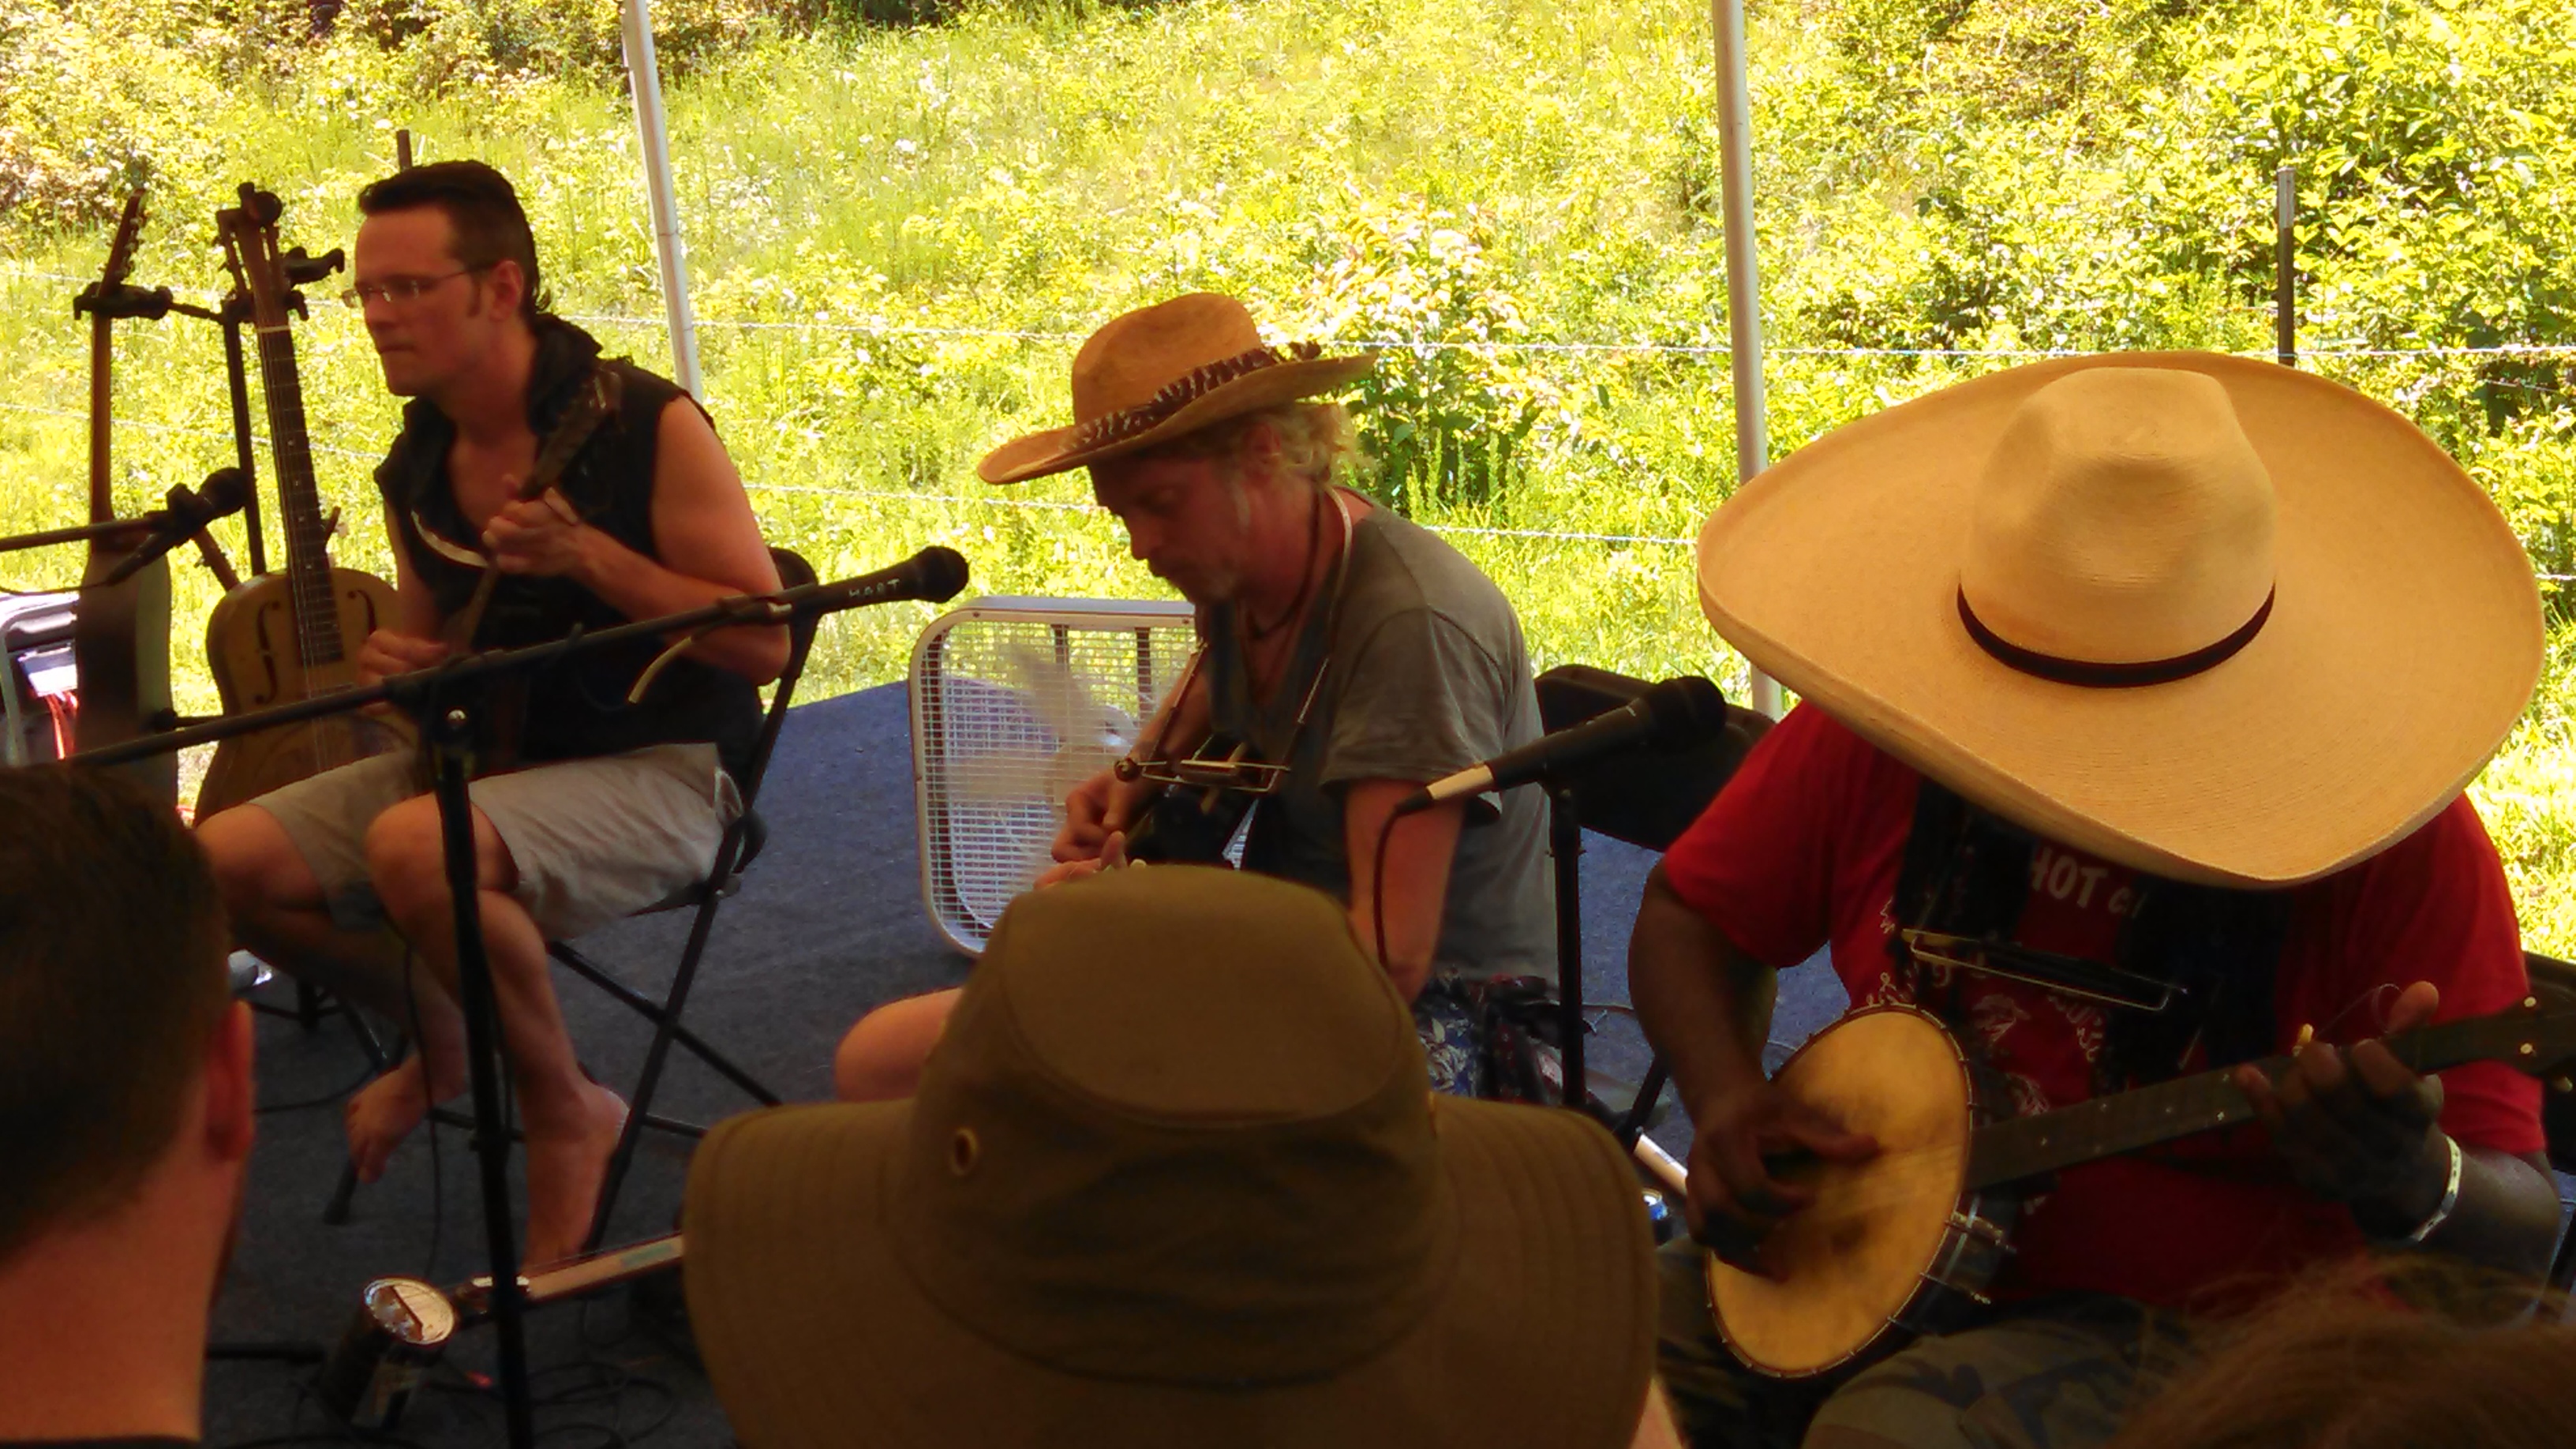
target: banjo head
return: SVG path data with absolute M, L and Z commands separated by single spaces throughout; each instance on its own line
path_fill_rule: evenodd
M 1723 1339 L 1750 1368 L 1778 1377 L 1803 1377 L 1830 1371 L 1864 1354 L 1917 1295 L 1942 1252 L 1963 1188 L 1974 1101 L 1968 1065 L 1958 1045 L 1935 1018 L 1910 1006 L 1884 1006 L 1853 1013 L 1808 1042 L 1774 1078 L 1792 1097 L 1879 1141 L 1879 1155 L 1858 1164 L 1807 1164 L 1790 1175 L 1815 1189 L 1817 1199 L 1773 1231 L 1760 1250 L 1769 1278 L 1745 1272 L 1707 1255 L 1708 1288 Z

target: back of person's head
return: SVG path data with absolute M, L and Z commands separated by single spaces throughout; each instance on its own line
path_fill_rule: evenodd
M 2111 1449 L 2416 1449 L 2436 1445 L 2474 1445 L 2481 1449 L 2553 1449 L 2576 1440 L 2576 1327 L 2548 1311 L 2533 1319 L 2528 1285 L 2476 1276 L 2455 1264 L 2421 1258 L 2345 1269 L 2302 1283 L 2247 1321 L 2195 1343 L 2197 1366 L 2176 1379 L 2134 1415 Z
M 531 226 L 510 181 L 496 169 L 480 161 L 456 159 L 406 168 L 366 186 L 356 202 L 363 217 L 430 207 L 441 211 L 451 223 L 453 253 L 459 265 L 480 270 L 507 261 L 516 265 L 523 279 L 519 315 L 532 320 L 552 305 L 543 287 Z
M 228 1001 L 227 928 L 209 868 L 195 840 L 169 807 L 114 778 L 57 768 L 0 770 L 0 1165 L 0 1267 L 45 1233 L 108 1216 L 132 1196 L 172 1145 Z

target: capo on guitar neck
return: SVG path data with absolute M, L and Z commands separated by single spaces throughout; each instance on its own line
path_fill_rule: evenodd
M 2081 957 L 2037 949 L 2010 942 L 1974 938 L 1909 927 L 1899 933 L 1911 953 L 1924 963 L 2017 981 L 2112 1006 L 2160 1013 L 2190 992 L 2184 986 Z

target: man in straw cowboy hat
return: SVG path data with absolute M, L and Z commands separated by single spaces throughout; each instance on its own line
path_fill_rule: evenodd
M 1777 1090 L 1756 1055 L 1767 975 L 1826 947 L 1855 1007 L 1908 1003 L 1941 1017 L 2026 1115 L 2146 1082 L 2295 1051 L 2277 1086 L 2249 1067 L 2236 1074 L 2261 1123 L 2065 1169 L 2031 1201 L 1978 1326 L 1920 1341 L 1832 1391 L 1755 1380 L 1719 1346 L 1695 1254 L 1668 1254 L 1663 1362 L 1685 1423 L 1702 1442 L 2083 1445 L 2110 1437 L 2140 1363 L 2284 1274 L 2379 1243 L 2536 1273 L 2557 1226 L 2533 1081 L 2490 1063 L 2419 1079 L 2374 1038 L 2426 1021 L 2505 1010 L 2527 991 L 2512 903 L 2495 849 L 2462 791 L 2515 722 L 2535 682 L 2544 637 L 2528 560 L 2473 481 L 2402 417 L 2342 387 L 2286 368 L 2199 353 L 2058 361 L 1984 377 L 1849 425 L 1764 473 L 1714 514 L 1699 540 L 1702 606 L 1721 635 L 1804 697 L 1652 876 L 1630 949 L 1633 998 L 1695 1121 L 1686 1212 L 1700 1241 L 1748 1266 L 1765 1231 L 1812 1200 L 1781 1157 L 1867 1158 L 1877 1145 Z
M 1432 1096 L 1405 1001 L 1320 892 L 1252 874 L 1179 866 L 1114 872 L 1020 898 L 1008 909 L 910 1100 L 777 1108 L 724 1123 L 695 1155 L 687 1195 L 690 1317 L 713 1383 L 751 1449 L 868 1445 L 1081 1446 L 1596 1446 L 1674 1442 L 1649 1394 L 1655 1291 L 1651 1241 L 1630 1168 L 1607 1133 L 1575 1113 Z
M 1117 863 L 1177 758 L 1214 736 L 1243 745 L 1256 763 L 1231 770 L 1236 800 L 1257 797 L 1243 864 L 1317 887 L 1345 900 L 1361 941 L 1382 943 L 1386 969 L 1416 1010 L 1436 1083 L 1471 1095 L 1478 1085 L 1481 982 L 1544 972 L 1553 958 L 1554 911 L 1543 881 L 1544 810 L 1531 791 L 1393 818 L 1395 804 L 1420 785 L 1535 739 L 1542 729 L 1518 618 L 1494 584 L 1437 536 L 1334 482 L 1353 457 L 1349 417 L 1339 404 L 1315 401 L 1368 371 L 1371 359 L 1265 346 L 1248 311 L 1232 297 L 1195 293 L 1118 316 L 1085 342 L 1071 366 L 1075 423 L 1012 440 L 985 457 L 978 471 L 988 483 L 1014 484 L 1087 466 L 1096 499 L 1127 528 L 1132 554 L 1196 605 L 1203 652 L 1163 716 L 1146 728 L 1131 758 L 1074 789 L 1054 852 L 1062 876 Z M 866 1100 L 906 1092 L 954 997 L 953 991 L 896 1003 L 864 1019 L 841 1048 L 835 1075 L 844 1096 Z

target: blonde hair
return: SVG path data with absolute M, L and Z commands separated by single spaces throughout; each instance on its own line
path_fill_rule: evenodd
M 1293 402 L 1225 419 L 1178 438 L 1157 450 L 1180 456 L 1222 459 L 1229 480 L 1240 480 L 1240 449 L 1245 438 L 1256 425 L 1268 424 L 1279 442 L 1282 472 L 1320 490 L 1362 465 L 1354 423 L 1346 406 L 1333 402 Z
M 2206 1356 L 2131 1417 L 2111 1449 L 2408 1449 L 2427 1444 L 2479 1445 L 2484 1449 L 2540 1449 L 2565 1443 L 2576 1418 L 2576 1325 L 2557 1320 L 2566 1305 L 2552 1294 L 2543 1296 L 2534 1322 L 2531 1288 L 2449 1262 L 2408 1256 L 2326 1270 L 2293 1287 L 2259 1313 L 2194 1345 Z

